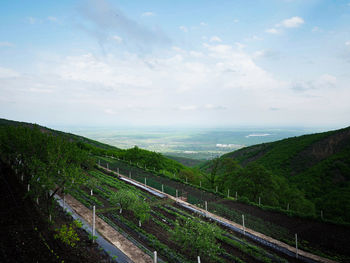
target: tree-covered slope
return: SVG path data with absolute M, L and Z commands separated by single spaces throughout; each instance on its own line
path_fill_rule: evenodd
M 94 155 L 103 156 L 110 156 L 132 162 L 137 163 L 141 166 L 157 170 L 157 171 L 162 170 L 167 171 L 171 174 L 190 169 L 177 161 L 169 158 L 159 153 L 154 152 L 138 148 L 137 146 L 126 150 L 105 144 L 82 136 L 55 130 L 49 128 L 34 124 L 3 119 L 0 119 L 0 128 L 4 130 L 9 129 L 12 127 L 22 127 L 31 128 L 35 127 L 45 134 L 49 134 L 63 138 L 68 141 L 75 143 L 79 148 Z
M 292 202 L 294 207 L 304 202 L 304 208 L 296 209 L 302 211 L 306 209 L 315 213 L 323 213 L 334 220 L 350 222 L 350 127 L 339 130 L 290 138 L 270 143 L 261 144 L 248 147 L 223 155 L 219 159 L 205 163 L 201 168 L 211 173 L 216 166 L 216 182 L 229 185 L 253 201 L 257 202 L 257 196 L 266 196 L 270 205 L 285 206 Z M 298 201 L 294 203 L 292 199 Z

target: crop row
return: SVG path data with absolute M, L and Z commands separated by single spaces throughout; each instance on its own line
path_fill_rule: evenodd
M 173 227 L 175 223 L 173 219 L 166 217 L 167 214 L 173 215 L 177 219 L 183 220 L 194 217 L 192 215 L 180 209 L 169 204 L 159 204 L 155 206 L 158 210 L 152 209 L 151 216 L 152 214 L 151 221 L 161 227 L 167 235 L 171 236 Z M 170 248 L 163 244 L 153 235 L 146 232 L 135 224 L 121 215 L 115 212 L 108 213 L 108 219 L 112 222 L 118 221 L 119 224 L 123 224 L 137 233 L 137 237 L 141 235 L 145 237 L 143 241 L 148 245 L 157 250 L 161 255 L 165 256 L 168 260 L 172 258 L 175 252 L 171 252 Z M 266 262 L 270 262 L 269 258 L 264 250 L 243 242 L 244 241 L 239 242 L 228 237 L 227 233 L 219 236 L 218 240 L 222 241 L 259 261 Z M 100 172 L 93 172 L 94 176 L 103 182 L 103 183 L 113 187 L 126 188 L 126 187 L 133 190 L 138 190 L 133 187 Z M 221 252 L 222 257 L 239 262 L 238 258 L 237 258 L 226 251 Z M 105 199 L 105 195 L 98 192 L 96 193 Z M 218 262 L 224 262 L 222 258 L 218 258 Z M 175 257 L 180 258 L 177 254 Z M 174 263 L 178 261 L 170 261 Z M 179 262 L 185 262 L 184 260 Z

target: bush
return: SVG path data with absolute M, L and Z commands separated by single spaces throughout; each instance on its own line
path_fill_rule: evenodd
M 58 233 L 54 235 L 55 240 L 56 239 L 59 239 L 64 243 L 72 247 L 75 247 L 77 242 L 80 241 L 80 240 L 76 231 L 76 228 L 82 226 L 81 222 L 77 221 L 73 221 L 75 222 L 69 224 L 69 225 L 63 224 L 60 228 L 56 228 L 55 231 Z

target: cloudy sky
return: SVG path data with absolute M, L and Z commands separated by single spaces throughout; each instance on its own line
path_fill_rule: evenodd
M 350 0 L 315 0 L 218 0 L 214 1 L 196 0 L 169 1 L 143 0 L 134 1 L 90 0 L 86 1 L 2 0 L 0 11 L 0 117 L 49 125 L 107 126 L 130 125 L 253 126 L 311 126 L 344 127 L 350 124 Z

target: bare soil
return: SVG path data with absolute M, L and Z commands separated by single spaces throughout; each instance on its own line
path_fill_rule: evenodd
M 287 229 L 292 233 L 298 233 L 298 237 L 309 242 L 313 248 L 319 249 L 321 251 L 330 251 L 345 255 L 350 257 L 349 243 L 350 239 L 350 227 L 343 226 L 325 222 L 322 222 L 314 220 L 288 216 L 277 212 L 267 211 L 261 209 L 253 206 L 238 202 L 226 200 L 221 203 L 230 208 L 239 211 L 243 214 L 249 214 Z

